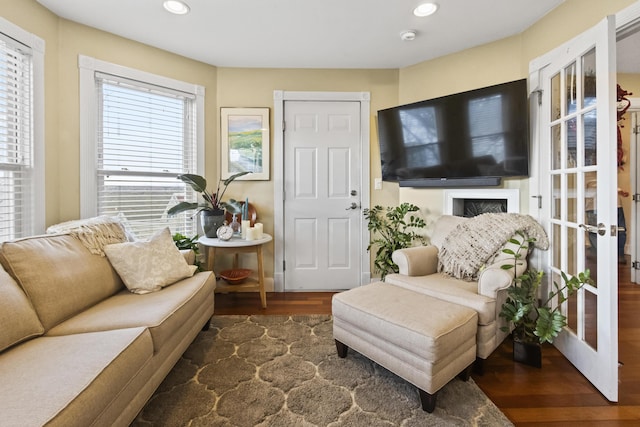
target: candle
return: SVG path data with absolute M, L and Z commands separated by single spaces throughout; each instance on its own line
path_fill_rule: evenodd
M 261 223 L 256 223 L 255 222 L 254 227 L 256 231 L 256 239 L 261 239 L 263 236 L 263 224 Z
M 243 220 L 241 224 L 241 237 L 242 239 L 246 239 L 247 230 L 249 229 L 249 221 L 247 220 Z
M 256 240 L 256 229 L 253 227 L 249 227 L 251 228 L 247 228 L 246 233 L 246 240 L 250 241 L 255 240 Z

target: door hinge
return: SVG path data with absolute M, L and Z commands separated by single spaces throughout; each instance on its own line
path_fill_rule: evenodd
M 640 125 L 635 127 L 634 127 L 632 131 L 633 134 L 639 134 L 640 132 Z
M 640 201 L 640 194 L 636 194 L 632 195 L 632 200 L 636 202 Z
M 283 271 L 286 271 L 286 260 L 283 260 Z
M 282 131 L 285 132 L 286 130 L 286 121 L 283 121 L 282 124 Z
M 632 268 L 635 270 L 640 270 L 640 262 L 635 261 L 631 263 Z

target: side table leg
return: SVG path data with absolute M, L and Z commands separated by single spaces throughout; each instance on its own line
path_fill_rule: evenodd
M 212 271 L 213 271 L 215 256 L 216 247 L 208 247 L 207 260 L 207 270 Z
M 261 301 L 262 308 L 266 308 L 267 306 L 265 287 L 264 280 L 263 258 L 262 249 L 262 245 L 258 245 L 256 248 L 258 267 L 258 273 L 259 289 Z

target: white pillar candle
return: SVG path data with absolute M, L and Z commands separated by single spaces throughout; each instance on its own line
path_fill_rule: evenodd
M 263 224 L 261 223 L 256 223 L 255 222 L 254 227 L 256 231 L 256 239 L 261 239 L 263 236 Z
M 246 233 L 246 240 L 250 241 L 255 240 L 256 240 L 256 229 L 253 227 L 249 227 L 251 228 L 247 228 Z
M 249 220 L 243 220 L 241 224 L 241 237 L 242 239 L 246 239 L 246 235 L 247 231 L 249 228 L 250 227 Z

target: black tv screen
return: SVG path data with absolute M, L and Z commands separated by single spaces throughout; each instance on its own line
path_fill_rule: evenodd
M 528 176 L 529 131 L 528 122 L 528 103 L 526 79 L 491 86 L 378 111 L 378 130 L 383 180 L 396 182 L 432 179 L 448 179 L 490 177 L 517 177 Z

